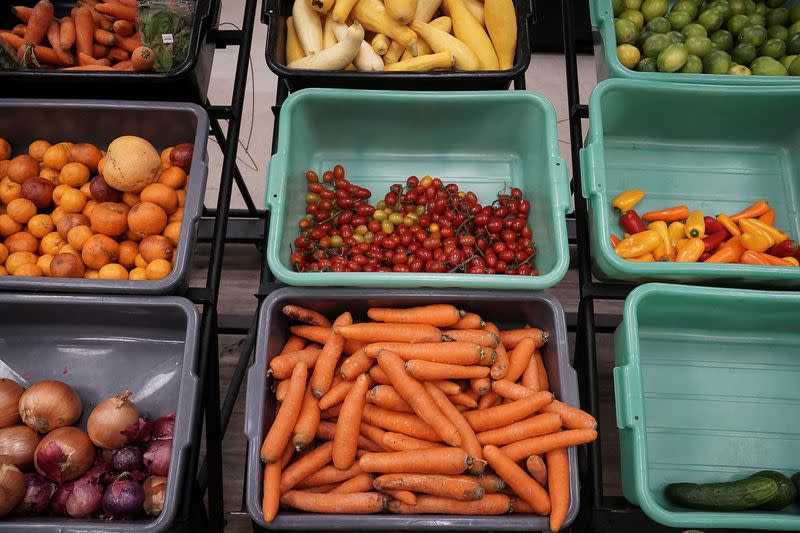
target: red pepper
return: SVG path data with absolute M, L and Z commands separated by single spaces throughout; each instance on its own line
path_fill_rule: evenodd
M 716 232 L 711 234 L 707 236 L 703 239 L 705 246 L 705 252 L 711 252 L 717 249 L 722 243 L 728 239 L 729 235 L 727 231 L 723 229 L 723 232 Z
M 645 231 L 647 229 L 641 217 L 633 210 L 630 210 L 619 218 L 619 222 L 625 231 L 626 232 L 632 235 Z
M 713 255 L 711 252 L 705 252 L 699 256 L 697 263 L 698 262 L 704 262 Z
M 711 235 L 720 232 L 724 232 L 728 236 L 730 236 L 729 232 L 725 228 L 722 224 L 717 221 L 714 217 L 709 216 L 705 216 L 704 219 L 706 235 Z
M 775 245 L 769 250 L 769 254 L 781 258 L 791 256 L 800 259 L 800 246 L 794 241 L 790 239 L 787 239 Z

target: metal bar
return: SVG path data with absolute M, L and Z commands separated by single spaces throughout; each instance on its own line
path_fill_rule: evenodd
M 256 215 L 257 209 L 245 182 L 239 170 L 239 166 L 235 164 L 233 177 L 238 189 L 239 190 L 248 211 L 252 215 Z M 224 151 L 227 143 L 227 139 L 218 120 L 214 119 L 210 121 L 212 133 L 223 151 Z M 238 135 L 234 142 L 238 142 Z
M 238 45 L 242 39 L 242 32 L 239 30 L 221 30 L 217 29 L 212 31 L 214 32 L 212 37 L 215 42 L 216 49 L 224 49 L 230 46 Z
M 218 332 L 222 334 L 247 335 L 252 325 L 253 319 L 253 315 L 244 315 L 220 314 L 218 317 Z
M 198 475 L 198 485 L 202 493 L 207 489 L 209 524 L 210 531 L 222 531 L 224 527 L 224 516 L 222 482 L 221 429 L 219 399 L 219 371 L 217 321 L 217 314 L 215 305 L 205 305 L 203 311 L 201 319 L 201 356 L 200 377 L 204 385 L 201 403 L 204 409 L 205 417 L 206 454 L 203 462 L 208 465 L 208 479 L 202 478 Z M 195 443 L 200 441 L 199 428 Z
M 214 106 L 207 103 L 206 109 L 211 119 L 226 120 L 231 120 L 234 118 L 233 113 L 231 106 Z
M 263 217 L 243 218 L 245 217 L 230 217 L 228 223 L 228 233 L 226 237 L 228 243 L 244 243 L 257 244 L 261 243 L 264 237 L 262 232 L 263 224 Z M 213 232 L 214 218 L 210 217 L 203 217 L 200 221 L 198 233 L 198 241 L 205 243 L 211 242 L 213 238 Z

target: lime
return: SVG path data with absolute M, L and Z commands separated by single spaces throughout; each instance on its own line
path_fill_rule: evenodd
M 638 37 L 635 44 L 638 48 L 642 49 L 644 45 L 648 38 L 656 34 L 651 31 L 646 31 L 642 33 L 638 36 Z
M 800 76 L 800 55 L 793 60 L 788 69 L 788 74 L 792 76 Z
M 774 9 L 783 6 L 786 0 L 766 0 L 766 3 L 767 7 Z
M 797 3 L 790 8 L 789 13 L 789 18 L 792 24 L 793 23 L 800 21 L 800 3 Z
M 755 13 L 748 16 L 748 26 L 755 26 L 753 25 L 766 26 L 766 20 L 765 16 L 760 14 Z
M 729 68 L 728 74 L 737 75 L 751 75 L 751 71 L 748 67 L 741 65 L 736 65 Z
M 746 8 L 746 4 L 745 0 L 729 0 L 730 7 L 731 11 L 731 15 L 744 14 Z
M 731 8 L 728 0 L 714 0 L 710 5 L 710 9 L 717 11 L 723 18 L 725 20 L 731 16 Z
M 665 34 L 654 34 L 644 43 L 643 50 L 645 57 L 652 58 L 657 58 L 661 52 L 673 43 L 670 37 Z
M 780 60 L 781 63 L 788 69 L 795 58 L 799 56 L 796 55 L 787 55 Z
M 670 38 L 673 43 L 683 43 L 685 42 L 685 38 L 681 32 L 673 30 L 673 31 L 668 32 L 666 35 Z
M 669 32 L 672 28 L 670 22 L 664 17 L 656 17 L 649 20 L 644 28 L 654 33 L 665 33 Z
M 729 31 L 725 30 L 718 30 L 711 35 L 710 40 L 715 44 L 717 49 L 728 51 L 733 47 L 733 37 Z
M 767 30 L 768 39 L 779 39 L 783 41 L 787 41 L 789 37 L 789 33 L 785 26 L 770 26 Z
M 755 13 L 760 15 L 765 16 L 768 10 L 767 6 L 764 2 L 760 2 L 756 4 L 756 9 Z
M 707 37 L 707 31 L 704 27 L 696 23 L 692 23 L 683 28 L 682 32 L 684 36 L 688 38 L 694 36 Z
M 793 25 L 789 26 L 788 31 L 790 36 L 794 34 L 795 33 L 800 33 L 800 21 L 798 21 L 793 23 L 791 24 Z
M 683 11 L 672 11 L 666 16 L 671 25 L 672 29 L 680 31 L 685 27 L 693 21 L 692 17 L 690 13 Z
M 786 54 L 786 44 L 781 39 L 768 39 L 759 50 L 759 55 L 770 57 L 777 60 L 785 56 Z
M 636 24 L 630 20 L 622 18 L 617 18 L 614 22 L 617 43 L 622 44 L 630 44 L 635 42 L 638 34 Z
M 697 16 L 698 12 L 697 6 L 690 0 L 678 0 L 673 6 L 670 12 L 685 12 L 689 13 L 693 20 Z
M 640 52 L 635 46 L 628 44 L 622 44 L 617 47 L 617 57 L 623 65 L 629 69 L 636 67 L 640 59 Z
M 704 27 L 708 31 L 714 31 L 718 29 L 722 26 L 723 20 L 723 16 L 718 12 L 712 9 L 710 9 L 699 15 L 697 22 Z
M 643 0 L 624 0 L 624 3 L 625 9 L 630 10 L 640 10 L 642 3 Z
M 752 44 L 757 47 L 761 46 L 767 40 L 767 30 L 762 26 L 750 26 L 741 31 L 738 36 L 739 42 L 746 42 Z
M 786 42 L 786 54 L 800 54 L 800 33 L 795 33 L 788 38 Z
M 764 56 L 760 56 L 753 61 L 750 66 L 753 75 L 778 76 L 783 76 L 787 74 L 787 70 L 785 66 L 778 61 L 771 57 Z
M 719 50 L 712 50 L 703 60 L 703 72 L 709 74 L 727 74 L 730 67 L 731 59 L 729 53 Z
M 748 26 L 748 17 L 743 14 L 738 14 L 732 16 L 727 23 L 727 28 L 732 34 L 737 35 L 746 27 Z
M 740 43 L 735 46 L 731 52 L 732 57 L 738 64 L 749 65 L 757 56 L 757 52 L 756 47 L 749 43 Z
M 658 56 L 657 61 L 659 71 L 664 72 L 675 72 L 681 69 L 688 59 L 688 49 L 683 43 L 673 43 L 662 51 Z
M 773 9 L 766 14 L 766 27 L 778 25 L 783 26 L 787 25 L 789 18 L 789 12 L 787 8 L 783 7 L 780 7 Z
M 617 17 L 625 10 L 625 4 L 624 0 L 612 0 L 612 5 L 614 16 Z
M 710 39 L 706 37 L 689 37 L 685 41 L 689 54 L 700 58 L 701 59 L 705 57 L 712 49 L 712 44 Z
M 637 71 L 644 72 L 658 72 L 657 63 L 656 59 L 650 58 L 643 58 L 639 63 L 636 68 Z
M 632 10 L 626 10 L 621 13 L 619 18 L 631 20 L 635 24 L 638 31 L 642 29 L 644 25 L 644 18 L 641 12 Z
M 685 73 L 692 73 L 699 74 L 703 72 L 703 65 L 702 60 L 698 57 L 694 55 L 689 55 L 685 64 L 680 70 L 680 72 Z
M 641 7 L 641 11 L 644 17 L 647 21 L 657 17 L 663 17 L 667 12 L 669 5 L 668 0 L 644 0 Z
M 745 14 L 750 15 L 754 13 L 755 13 L 756 7 L 756 3 L 752 0 L 745 0 Z

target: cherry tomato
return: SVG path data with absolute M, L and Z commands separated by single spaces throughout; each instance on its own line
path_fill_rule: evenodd
M 305 176 L 308 182 L 310 183 L 314 182 L 318 182 L 319 178 L 316 172 L 309 170 L 306 174 Z
M 516 238 L 516 233 L 513 231 L 509 229 L 504 229 L 501 233 L 501 237 L 504 241 L 509 242 L 514 241 Z
M 503 273 L 505 272 L 507 268 L 507 264 L 505 261 L 499 260 L 495 263 L 494 269 L 499 273 Z
M 512 262 L 515 258 L 515 252 L 509 249 L 507 249 L 498 254 L 499 258 L 504 261 L 508 263 Z
M 406 181 L 406 185 L 410 188 L 416 188 L 419 184 L 419 178 L 415 176 L 410 176 Z
M 476 227 L 480 228 L 485 226 L 487 225 L 489 220 L 489 216 L 482 212 L 478 214 L 473 218 L 473 223 L 474 223 Z
M 330 183 L 334 181 L 334 177 L 333 172 L 329 171 L 325 171 L 323 174 L 323 181 L 326 183 Z
M 330 200 L 334 198 L 334 192 L 331 190 L 326 189 L 318 193 L 322 199 Z
M 336 179 L 344 179 L 345 175 L 345 170 L 343 166 L 339 164 L 335 165 L 333 170 L 333 174 Z
M 503 228 L 503 223 L 501 219 L 492 217 L 489 221 L 486 226 L 488 231 L 493 234 L 499 233 Z
M 501 206 L 497 207 L 494 211 L 494 215 L 499 218 L 502 219 L 506 217 L 508 213 L 508 211 L 505 207 Z
M 393 192 L 388 192 L 385 196 L 384 200 L 387 206 L 393 206 L 397 204 L 398 198 L 397 194 Z

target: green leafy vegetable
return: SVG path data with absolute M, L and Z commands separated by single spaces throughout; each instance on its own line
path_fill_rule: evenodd
M 194 3 L 183 0 L 140 0 L 138 8 L 138 16 L 142 43 L 152 49 L 156 56 L 154 70 L 159 71 L 171 71 L 182 63 L 186 59 L 190 41 L 194 8 Z

